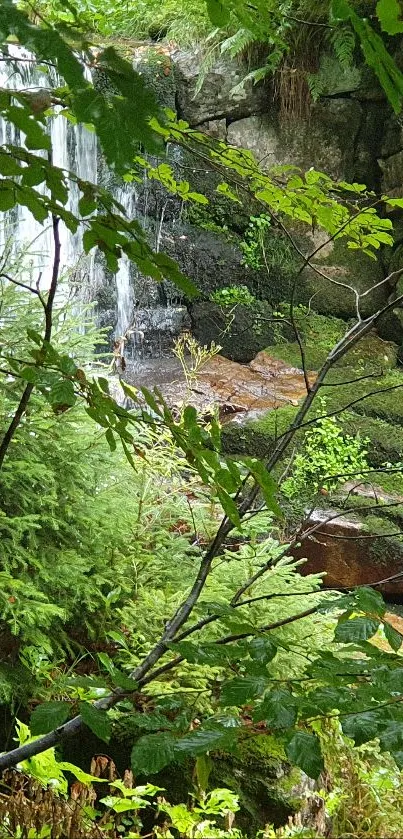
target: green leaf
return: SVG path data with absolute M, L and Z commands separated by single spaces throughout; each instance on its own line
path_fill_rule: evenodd
M 382 732 L 380 736 L 380 745 L 382 750 L 393 752 L 401 752 L 403 748 L 403 726 L 401 721 L 391 721 Z
M 376 7 L 376 13 L 380 22 L 382 30 L 391 35 L 394 35 L 403 32 L 403 20 L 401 3 L 396 0 L 379 0 Z
M 46 734 L 60 727 L 68 719 L 70 712 L 70 704 L 62 701 L 55 701 L 53 702 L 45 702 L 35 708 L 31 715 L 30 722 L 30 729 L 33 736 Z
M 132 800 L 119 798 L 121 799 L 116 800 L 116 797 L 112 804 L 110 805 L 114 812 L 121 813 L 130 811 L 137 810 L 144 807 L 145 803 L 143 799 Z M 103 799 L 102 802 L 108 806 L 106 803 L 109 797 Z M 111 801 L 113 798 L 111 795 Z
M 62 379 L 56 382 L 55 382 L 47 396 L 50 403 L 54 406 L 71 406 L 75 404 L 76 400 L 73 383 L 67 379 Z
M 11 209 L 15 206 L 16 202 L 16 192 L 15 187 L 11 186 L 4 185 L 0 183 L 0 211 L 5 212 Z
M 117 445 L 112 431 L 109 427 L 105 432 L 105 436 L 108 443 L 109 447 L 112 452 L 116 450 Z
M 250 656 L 253 660 L 263 664 L 266 664 L 273 660 L 277 653 L 278 649 L 274 642 L 268 638 L 263 636 L 259 636 L 252 639 L 248 645 L 248 651 Z
M 133 747 L 131 755 L 131 766 L 134 773 L 147 775 L 156 773 L 173 761 L 176 739 L 170 732 L 161 732 L 163 733 L 144 735 L 138 740 Z
M 94 783 L 109 783 L 109 779 L 100 778 L 92 775 L 84 771 L 79 767 L 69 762 L 63 761 L 58 763 L 59 767 L 64 771 L 67 771 L 74 775 L 80 783 L 90 786 Z
M 267 470 L 263 462 L 253 458 L 244 458 L 245 464 L 259 485 L 265 500 L 267 508 L 280 518 L 283 518 L 283 513 L 276 500 L 275 495 L 277 488 L 276 484 L 270 473 Z
M 250 700 L 262 694 L 269 684 L 268 679 L 264 676 L 258 675 L 256 676 L 238 677 L 226 682 L 222 685 L 221 696 L 220 700 L 222 705 L 229 706 L 241 706 Z
M 111 723 L 106 711 L 98 709 L 92 704 L 85 702 L 79 702 L 79 711 L 86 726 L 100 739 L 106 742 L 109 742 L 111 735 Z
M 176 643 L 173 642 L 170 646 L 174 651 L 178 653 L 191 663 L 204 664 L 212 666 L 228 665 L 228 661 L 239 660 L 241 653 L 238 645 L 221 645 L 213 643 L 195 643 L 188 641 L 184 641 Z
M 296 700 L 289 691 L 283 689 L 274 691 L 266 696 L 263 701 L 258 707 L 253 717 L 257 721 L 265 720 L 270 728 L 286 728 L 295 724 L 297 716 L 297 709 Z
M 221 488 L 217 486 L 217 494 L 220 502 L 225 514 L 236 527 L 241 528 L 241 521 L 236 503 L 227 492 Z
M 42 344 L 42 336 L 36 331 L 30 328 L 29 328 L 25 331 L 27 331 L 27 335 L 31 341 L 33 341 L 36 345 L 41 346 Z
M 194 730 L 184 737 L 177 740 L 175 748 L 175 754 L 183 753 L 195 756 L 208 752 L 232 740 L 236 737 L 236 729 L 210 728 L 201 728 Z
M 211 21 L 214 26 L 222 28 L 226 26 L 230 19 L 230 12 L 226 3 L 222 0 L 206 0 L 207 6 L 207 11 Z
M 33 383 L 33 384 L 37 382 L 40 374 L 38 368 L 34 367 L 27 366 L 22 368 L 19 374 L 21 378 L 28 382 Z
M 159 712 L 152 713 L 137 713 L 130 716 L 130 719 L 134 726 L 140 729 L 151 731 L 159 731 L 162 729 L 170 729 L 173 727 L 173 723 L 163 714 Z
M 196 760 L 195 765 L 195 770 L 197 781 L 198 786 L 203 792 L 207 791 L 209 779 L 213 766 L 212 760 L 208 756 L 204 755 L 199 755 Z
M 379 728 L 378 716 L 376 712 L 363 712 L 342 717 L 341 722 L 343 733 L 348 737 L 354 741 L 356 746 L 359 746 L 366 742 L 370 741 L 377 736 Z
M 381 618 L 385 612 L 385 604 L 382 595 L 374 589 L 366 586 L 357 588 L 354 595 L 355 604 L 361 611 L 379 615 Z
M 289 741 L 286 747 L 286 753 L 291 763 L 301 768 L 303 772 L 310 777 L 316 780 L 320 774 L 324 769 L 324 764 L 321 752 L 319 739 L 316 735 L 303 731 L 297 731 Z
M 403 639 L 402 635 L 392 626 L 388 623 L 384 621 L 383 626 L 385 636 L 391 648 L 396 652 L 400 649 Z
M 358 617 L 345 620 L 340 620 L 335 631 L 335 641 L 343 643 L 355 642 L 369 639 L 375 634 L 379 627 L 380 621 L 372 618 L 362 617 Z

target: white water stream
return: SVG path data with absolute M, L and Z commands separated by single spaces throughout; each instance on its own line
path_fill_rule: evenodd
M 43 224 L 37 222 L 25 207 L 19 206 L 5 214 L 0 233 L 0 254 L 7 246 L 16 257 L 25 250 L 24 267 L 29 274 L 31 282 L 36 282 L 40 274 L 42 285 L 46 288 L 53 252 L 53 237 L 49 220 Z M 48 121 L 52 144 L 52 159 L 55 165 L 73 172 L 81 178 L 92 183 L 97 183 L 100 158 L 95 134 L 81 125 L 73 126 L 63 115 L 56 115 Z M 61 223 L 61 269 L 83 299 L 94 299 L 97 290 L 112 281 L 103 267 L 103 260 L 93 251 L 88 257 L 83 253 L 81 240 L 82 232 L 80 228 L 74 235 Z M 40 70 L 28 52 L 18 47 L 9 46 L 10 62 L 0 62 L 0 88 L 35 90 L 56 87 L 62 83 L 51 67 L 48 73 Z M 133 280 L 140 287 L 145 284 L 143 279 L 124 256 L 115 278 L 116 286 L 116 307 L 114 329 L 115 336 L 121 336 L 135 322 Z M 111 191 L 124 208 L 129 218 L 136 216 L 136 194 L 131 186 L 122 184 L 113 186 Z M 0 144 L 24 145 L 24 136 L 13 126 L 0 117 Z M 70 182 L 70 191 L 68 207 L 73 213 L 77 213 L 79 194 L 78 187 Z M 141 300 L 141 304 L 154 308 L 158 298 L 152 294 L 153 299 Z M 135 353 L 142 341 L 132 340 L 132 349 Z M 136 292 L 139 300 L 145 296 Z

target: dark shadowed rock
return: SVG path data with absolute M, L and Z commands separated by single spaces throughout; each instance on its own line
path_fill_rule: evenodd
M 197 83 L 203 71 L 203 56 L 200 50 L 178 51 L 172 54 L 176 81 L 178 114 L 192 125 L 199 125 L 210 120 L 239 118 L 263 111 L 267 105 L 267 90 L 265 84 L 254 85 L 250 79 L 234 93 L 234 88 L 238 86 L 249 70 L 237 60 L 221 59 L 205 72 L 205 77 L 200 89 L 197 93 Z

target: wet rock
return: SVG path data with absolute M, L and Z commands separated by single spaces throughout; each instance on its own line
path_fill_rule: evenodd
M 223 423 L 238 413 L 243 419 L 287 405 L 297 405 L 306 393 L 306 387 L 302 371 L 289 366 L 261 351 L 249 365 L 242 365 L 218 355 L 209 360 L 201 369 L 197 376 L 197 380 L 190 385 L 182 378 L 177 379 L 169 384 L 162 385 L 160 389 L 171 406 L 193 405 L 202 414 L 207 414 L 217 408 Z M 311 382 L 316 378 L 313 372 L 309 377 Z
M 316 531 L 301 543 L 300 547 L 294 549 L 293 554 L 296 558 L 308 558 L 301 570 L 303 574 L 325 572 L 324 585 L 331 588 L 352 588 L 356 586 L 377 584 L 377 590 L 391 598 L 401 599 L 403 596 L 403 545 L 399 537 L 385 538 L 387 527 L 373 529 L 356 515 L 344 515 L 339 509 L 316 509 L 309 516 L 303 528 L 317 527 Z M 397 531 L 389 521 L 389 532 Z M 392 580 L 390 578 L 400 574 L 402 576 Z M 375 517 L 371 517 L 371 526 L 374 522 Z
M 237 60 L 221 59 L 204 72 L 203 65 L 203 55 L 201 50 L 192 50 L 192 52 L 178 51 L 172 54 L 176 77 L 178 114 L 193 126 L 221 118 L 232 119 L 244 117 L 263 111 L 267 105 L 267 91 L 265 83 L 254 85 L 250 79 L 237 91 L 233 91 L 247 74 L 247 69 Z M 196 85 L 202 73 L 206 73 L 199 92 Z
M 169 352 L 175 339 L 183 332 L 188 330 L 190 326 L 190 321 L 186 306 L 156 306 L 152 308 L 138 308 L 134 311 L 129 340 L 126 349 L 128 357 L 150 357 L 161 356 Z

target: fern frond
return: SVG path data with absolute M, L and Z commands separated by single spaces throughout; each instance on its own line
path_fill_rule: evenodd
M 353 55 L 355 47 L 355 35 L 352 29 L 348 27 L 336 28 L 331 37 L 331 41 L 334 52 L 343 70 L 347 70 L 351 69 L 353 62 Z
M 204 83 L 206 77 L 214 65 L 219 55 L 219 51 L 220 43 L 213 43 L 206 52 L 204 52 L 200 66 L 198 78 L 196 84 L 193 98 L 196 98 L 200 91 Z
M 241 28 L 231 36 L 225 39 L 221 44 L 221 54 L 228 53 L 233 58 L 243 52 L 246 48 L 254 43 L 255 37 L 251 30 L 245 28 Z
M 312 100 L 316 102 L 325 91 L 325 86 L 323 78 L 319 73 L 309 73 L 307 76 L 307 81 Z
M 235 96 L 242 92 L 243 89 L 246 82 L 251 81 L 255 84 L 259 81 L 266 77 L 270 71 L 269 65 L 266 65 L 250 72 L 235 86 L 231 90 L 231 94 Z

